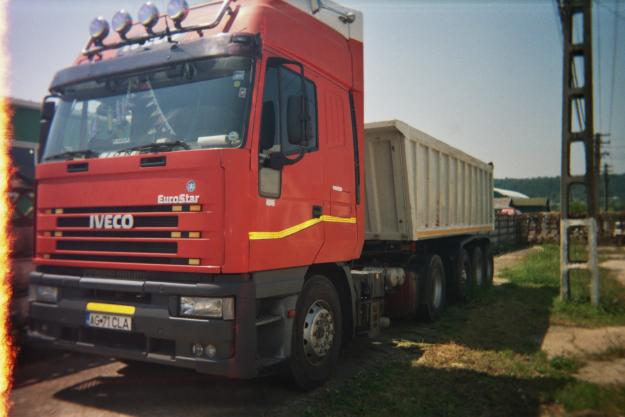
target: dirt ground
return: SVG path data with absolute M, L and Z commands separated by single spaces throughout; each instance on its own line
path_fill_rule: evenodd
M 610 355 L 610 352 L 625 352 L 625 326 L 613 326 L 589 329 L 589 328 L 566 326 L 550 326 L 543 340 L 542 349 L 550 356 L 564 356 L 573 357 L 585 362 L 584 366 L 580 369 L 576 376 L 579 379 L 598 384 L 608 385 L 612 384 L 625 385 L 625 359 L 616 355 Z M 603 268 L 612 270 L 614 276 L 625 286 L 625 252 L 624 248 L 606 247 L 600 247 L 600 255 L 607 259 L 599 264 Z M 593 358 L 608 356 L 607 360 L 598 360 Z

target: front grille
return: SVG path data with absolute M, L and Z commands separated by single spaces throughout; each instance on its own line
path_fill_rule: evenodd
M 106 262 L 170 265 L 198 265 L 198 260 L 192 256 L 186 257 L 178 257 L 182 244 L 185 248 L 190 246 L 180 240 L 201 238 L 201 233 L 197 231 L 180 230 L 180 216 L 203 216 L 200 205 L 182 204 L 180 205 L 83 207 L 40 209 L 39 213 L 43 215 L 52 215 L 52 229 L 41 229 L 39 236 L 53 239 L 51 251 L 43 256 L 48 259 Z M 131 224 L 123 224 L 124 215 L 132 215 Z
M 170 238 L 172 232 L 168 231 L 94 231 L 91 230 L 87 231 L 63 231 L 61 236 L 68 237 L 119 237 L 123 238 L 127 237 L 136 238 Z M 183 232 L 180 237 L 188 237 L 188 232 Z
M 116 206 L 88 207 L 68 208 L 62 209 L 63 213 L 68 214 L 80 214 L 85 213 L 89 214 L 94 213 L 119 213 L 132 212 L 136 213 L 143 212 L 170 212 L 174 211 L 179 212 L 189 212 L 191 205 L 187 204 L 182 205 L 168 205 L 148 206 L 150 205 L 142 206 Z
M 51 254 L 49 259 L 70 260 L 106 262 L 138 263 L 151 264 L 176 265 L 189 265 L 189 258 L 167 258 L 155 257 L 133 256 L 108 256 L 92 255 L 70 254 Z
M 41 265 L 36 269 L 40 272 L 51 274 L 101 278 L 117 279 L 141 281 L 188 282 L 186 283 L 213 282 L 214 277 L 210 274 L 177 272 L 176 273 L 157 271 L 133 270 L 96 268 L 82 268 L 61 266 Z
M 58 240 L 55 247 L 59 250 L 86 251 L 107 252 L 128 252 L 151 253 L 177 253 L 177 242 L 154 242 L 102 241 L 78 241 Z
M 178 216 L 134 216 L 134 228 L 163 227 L 178 227 Z M 61 217 L 57 219 L 57 227 L 75 227 L 88 228 L 90 225 L 89 217 Z

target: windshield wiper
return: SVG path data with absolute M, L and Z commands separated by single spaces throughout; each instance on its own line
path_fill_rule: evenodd
M 89 158 L 94 157 L 99 155 L 99 153 L 89 149 L 81 150 L 68 151 L 53 155 L 44 158 L 44 160 L 70 159 L 74 159 L 74 157 L 81 156 L 85 158 Z
M 192 149 L 186 141 L 182 140 L 174 140 L 176 141 L 156 142 L 147 144 L 139 145 L 115 151 L 117 153 L 126 153 L 134 151 L 154 151 L 152 152 L 164 151 L 172 149 L 176 147 L 181 147 L 187 150 Z

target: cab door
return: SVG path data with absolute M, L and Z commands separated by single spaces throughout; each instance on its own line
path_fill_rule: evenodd
M 322 222 L 325 201 L 329 200 L 329 191 L 324 186 L 324 163 L 319 150 L 317 115 L 317 90 L 315 82 L 316 76 L 310 71 L 304 70 L 304 88 L 302 88 L 301 68 L 276 58 L 270 58 L 265 61 L 259 140 L 258 145 L 258 188 L 252 212 L 250 239 L 250 270 L 278 269 L 312 264 L 325 240 L 324 228 Z M 292 129 L 294 104 L 300 97 L 305 97 L 305 105 L 301 105 L 301 113 L 308 121 L 306 127 L 307 139 L 305 144 L 298 143 L 290 133 Z M 282 160 L 283 165 L 277 166 L 273 162 Z

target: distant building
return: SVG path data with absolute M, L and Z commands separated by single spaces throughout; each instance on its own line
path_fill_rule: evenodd
M 548 198 L 512 198 L 509 206 L 518 210 L 523 213 L 543 212 L 550 211 L 550 202 Z
M 530 197 L 526 195 L 515 191 L 498 188 L 494 188 L 494 197 L 497 198 L 502 198 L 506 197 L 513 198 L 528 198 Z
M 526 195 L 519 192 L 498 188 L 494 188 L 494 209 L 498 212 L 504 214 L 514 214 L 550 211 L 550 202 L 548 198 L 531 198 Z
M 33 102 L 19 99 L 9 98 L 9 104 L 12 114 L 12 135 L 13 139 L 11 143 L 10 154 L 15 171 L 12 176 L 10 197 L 15 207 L 14 221 L 31 223 L 32 219 L 33 197 L 33 187 L 35 178 L 35 165 L 38 147 L 40 120 L 40 104 Z

